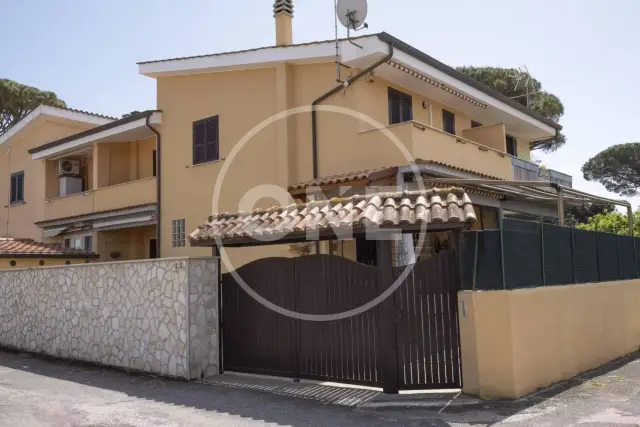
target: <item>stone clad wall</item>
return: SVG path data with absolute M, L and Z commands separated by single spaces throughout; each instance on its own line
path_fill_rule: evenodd
M 67 358 L 82 360 L 173 376 L 191 378 L 218 373 L 217 352 L 217 259 L 184 258 L 90 264 L 59 267 L 18 270 L 0 272 L 0 340 L 0 345 Z M 198 336 L 190 337 L 190 329 Z M 190 345 L 197 343 L 192 352 Z
M 190 355 L 190 370 L 192 379 L 219 373 L 218 358 L 218 313 L 217 264 L 205 259 L 190 260 L 189 277 L 189 333 L 190 341 L 189 345 Z

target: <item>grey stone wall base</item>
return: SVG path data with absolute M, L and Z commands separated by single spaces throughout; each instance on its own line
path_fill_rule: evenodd
M 173 259 L 145 261 L 90 264 L 0 272 L 0 293 L 4 296 L 0 301 L 0 345 L 24 351 L 127 369 L 183 378 L 196 378 L 217 373 L 217 276 L 217 259 Z

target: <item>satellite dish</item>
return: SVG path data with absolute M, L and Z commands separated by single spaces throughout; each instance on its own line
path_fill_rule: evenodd
M 365 21 L 367 13 L 367 0 L 338 0 L 337 7 L 337 15 L 340 22 L 348 29 L 357 30 L 362 27 L 367 27 Z

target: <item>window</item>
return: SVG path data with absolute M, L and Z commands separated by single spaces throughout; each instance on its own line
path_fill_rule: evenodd
M 506 145 L 507 153 L 513 156 L 517 156 L 517 140 L 513 136 L 507 135 L 506 136 Z
M 193 125 L 193 165 L 214 161 L 219 159 L 219 120 L 217 115 L 209 118 L 194 122 Z
M 153 150 L 152 156 L 153 154 L 152 161 L 152 173 L 155 178 L 157 175 L 157 165 L 156 154 L 156 150 Z
M 16 204 L 24 202 L 24 171 L 20 171 L 11 174 L 10 189 L 10 204 Z
M 86 251 L 91 251 L 93 250 L 92 241 L 92 236 L 90 235 L 86 235 L 88 236 L 84 236 L 83 249 Z
M 406 94 L 391 88 L 388 88 L 389 124 L 395 124 L 413 120 L 412 103 L 412 97 Z
M 443 129 L 445 132 L 456 135 L 455 134 L 455 117 L 454 113 L 451 112 L 443 109 L 442 111 Z
M 482 123 L 477 122 L 472 120 L 471 123 L 471 127 L 474 128 L 483 126 Z
M 178 219 L 176 220 L 172 220 L 172 247 L 185 247 L 185 219 Z
M 64 247 L 67 248 L 71 248 L 71 239 L 67 238 L 65 238 L 63 242 Z

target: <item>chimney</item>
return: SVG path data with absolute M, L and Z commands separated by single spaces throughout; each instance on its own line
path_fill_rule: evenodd
M 273 7 L 276 27 L 276 46 L 292 45 L 292 23 L 294 6 L 293 5 L 293 0 L 275 0 Z

